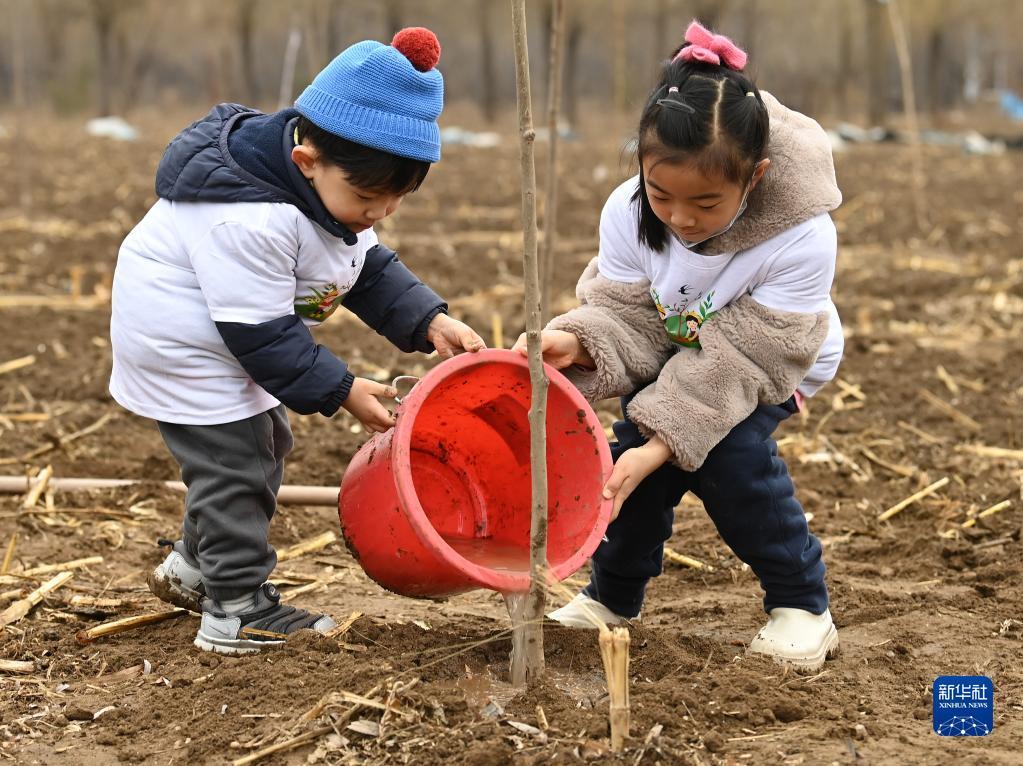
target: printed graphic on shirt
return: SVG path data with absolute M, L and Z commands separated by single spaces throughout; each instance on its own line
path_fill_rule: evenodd
M 713 309 L 713 301 L 714 291 L 709 292 L 705 297 L 701 293 L 689 299 L 689 285 L 684 285 L 677 291 L 682 299 L 670 305 L 664 303 L 656 289 L 651 288 L 651 295 L 669 338 L 673 342 L 684 347 L 700 349 L 699 332 L 704 322 L 716 313 Z M 699 301 L 697 308 L 692 310 L 688 308 L 696 301 Z
M 342 293 L 334 281 L 323 286 L 322 291 L 312 287 L 312 295 L 300 296 L 295 305 L 295 313 L 321 323 L 331 316 L 341 303 Z

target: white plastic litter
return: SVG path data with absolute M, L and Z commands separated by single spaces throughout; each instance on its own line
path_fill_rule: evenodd
M 90 119 L 86 124 L 86 131 L 89 135 L 108 138 L 121 141 L 136 141 L 139 136 L 139 131 L 122 118 L 115 116 Z

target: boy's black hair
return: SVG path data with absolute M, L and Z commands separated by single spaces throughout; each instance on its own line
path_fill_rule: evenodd
M 667 64 L 643 111 L 639 125 L 637 151 L 640 168 L 639 187 L 632 198 L 639 201 L 639 240 L 656 251 L 663 250 L 668 240 L 668 229 L 653 212 L 646 191 L 642 164 L 644 157 L 656 157 L 660 161 L 685 165 L 711 176 L 719 174 L 729 181 L 745 184 L 753 174 L 757 162 L 763 159 L 769 135 L 769 117 L 761 96 L 753 82 L 743 73 L 724 66 L 695 61 L 676 60 L 676 56 L 687 44 L 677 49 Z
M 430 162 L 402 157 L 348 140 L 322 129 L 303 116 L 299 116 L 297 124 L 298 142 L 306 140 L 316 148 L 324 161 L 341 169 L 351 184 L 362 189 L 397 194 L 406 194 L 416 191 L 425 179 L 430 167 Z

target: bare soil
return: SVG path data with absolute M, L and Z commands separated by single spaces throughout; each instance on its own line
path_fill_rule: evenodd
M 150 482 L 118 491 L 56 494 L 52 510 L 22 511 L 22 495 L 0 496 L 0 552 L 17 536 L 9 573 L 0 580 L 0 609 L 51 575 L 19 576 L 27 568 L 95 555 L 103 557 L 0 634 L 0 659 L 32 662 L 28 674 L 0 672 L 0 758 L 26 764 L 223 763 L 312 731 L 306 745 L 265 757 L 260 763 L 392 763 L 488 765 L 593 762 L 626 764 L 1019 763 L 1023 727 L 1023 568 L 1021 564 L 1023 348 L 1023 266 L 1018 239 L 1020 154 L 970 158 L 948 149 L 927 149 L 926 226 L 915 215 L 908 150 L 897 146 L 856 147 L 837 158 L 845 204 L 836 214 L 842 245 L 835 294 L 849 337 L 841 374 L 777 435 L 816 534 L 823 540 L 842 653 L 820 673 L 805 677 L 743 651 L 764 619 L 757 582 L 722 543 L 695 498 L 682 501 L 671 548 L 712 566 L 701 571 L 670 564 L 651 587 L 643 621 L 632 628 L 632 736 L 627 752 L 609 754 L 607 703 L 595 634 L 549 627 L 544 633 L 550 677 L 537 688 L 516 692 L 505 684 L 509 647 L 505 609 L 496 593 L 475 592 L 440 603 L 396 597 L 368 580 L 340 542 L 280 565 L 283 581 L 297 588 L 315 578 L 327 584 L 295 599 L 337 617 L 363 612 L 340 641 L 302 634 L 281 650 L 246 658 L 217 658 L 191 646 L 198 619 L 189 615 L 81 646 L 75 633 L 105 621 L 164 609 L 145 589 L 145 576 L 163 557 L 155 539 L 176 536 L 182 497 L 155 482 L 178 476 L 153 424 L 120 410 L 105 392 L 110 364 L 106 291 L 118 243 L 152 201 L 152 171 L 173 126 L 163 125 L 138 144 L 114 144 L 43 122 L 32 138 L 29 213 L 15 212 L 17 183 L 0 187 L 0 289 L 4 295 L 36 295 L 37 307 L 1 307 L 0 362 L 34 354 L 34 364 L 0 376 L 0 473 L 20 475 L 52 463 L 56 476 L 136 477 Z M 510 136 L 498 149 L 445 148 L 445 159 L 380 235 L 489 339 L 494 313 L 502 315 L 506 346 L 522 326 L 517 147 Z M 606 195 L 625 174 L 620 144 L 595 137 L 565 146 L 555 303 L 567 309 L 576 276 L 595 251 L 597 218 Z M 335 485 L 365 436 L 351 418 L 292 417 L 297 444 L 286 474 L 288 483 Z M 944 674 L 987 675 L 994 680 L 996 725 L 988 738 L 941 738 L 932 733 L 930 684 Z M 350 317 L 336 316 L 317 335 L 364 373 L 382 380 L 423 371 L 436 360 L 403 355 Z M 273 543 L 282 548 L 339 527 L 333 509 L 282 507 L 273 526 Z M 883 523 L 877 514 L 946 475 L 950 483 Z M 341 691 L 392 700 L 391 710 L 353 709 Z M 0 138 L 0 168 L 12 179 L 13 154 L 27 149 Z M 1005 499 L 1013 505 L 966 528 L 963 521 Z M 976 452 L 976 444 L 1018 451 L 1001 458 Z M 61 439 L 110 415 L 95 431 L 65 443 Z M 97 299 L 91 309 L 70 298 L 72 288 Z M 550 727 L 541 734 L 512 724 L 539 727 L 538 706 Z M 605 426 L 615 418 L 616 404 L 599 409 Z M 933 403 L 922 390 L 949 404 L 953 415 Z M 327 707 L 302 720 L 321 699 Z

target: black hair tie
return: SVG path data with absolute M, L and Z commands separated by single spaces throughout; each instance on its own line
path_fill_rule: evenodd
M 690 114 L 695 114 L 695 108 L 682 99 L 677 86 L 671 86 L 668 90 L 668 95 L 655 101 L 657 105 L 674 110 L 684 112 Z

